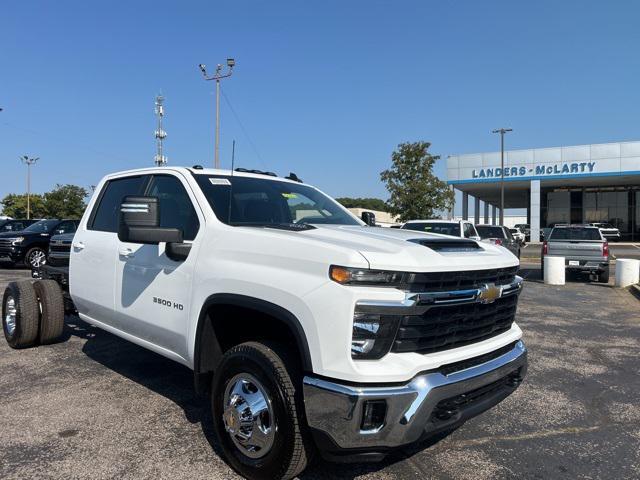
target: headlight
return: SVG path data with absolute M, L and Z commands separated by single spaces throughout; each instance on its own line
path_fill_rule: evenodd
M 330 278 L 338 283 L 345 285 L 362 285 L 399 287 L 406 284 L 408 280 L 408 274 L 404 272 L 389 271 L 355 268 L 336 266 L 334 265 L 330 267 L 329 274 Z
M 20 236 L 22 237 L 18 237 L 12 238 L 10 240 L 12 245 L 17 245 L 21 244 L 24 240 L 24 237 Z
M 373 313 L 361 313 L 356 310 L 354 315 L 351 350 L 353 359 L 380 359 L 389 352 L 396 335 L 401 316 L 385 315 Z

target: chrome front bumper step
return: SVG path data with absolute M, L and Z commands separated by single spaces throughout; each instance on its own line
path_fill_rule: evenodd
M 336 449 L 386 449 L 412 443 L 431 433 L 435 433 L 450 425 L 462 422 L 498 403 L 512 393 L 525 375 L 527 366 L 527 352 L 523 342 L 518 340 L 513 349 L 498 357 L 481 364 L 447 374 L 435 372 L 418 375 L 405 385 L 375 386 L 342 384 L 314 377 L 306 376 L 303 381 L 304 396 L 307 420 L 310 427 L 330 439 Z M 464 400 L 466 394 L 479 391 L 494 384 L 501 387 L 483 394 L 483 398 L 476 403 L 444 420 L 438 416 L 436 410 L 441 402 Z M 361 430 L 365 402 L 373 400 L 384 400 L 386 404 L 386 413 L 383 424 L 376 428 L 368 430 Z M 505 380 L 504 388 L 500 385 Z

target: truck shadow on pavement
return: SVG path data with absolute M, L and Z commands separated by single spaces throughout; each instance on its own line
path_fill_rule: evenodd
M 93 326 L 74 316 L 66 316 L 65 329 L 61 341 L 65 342 L 74 336 L 86 341 L 81 350 L 87 357 L 96 362 L 96 375 L 100 375 L 103 367 L 124 377 L 149 390 L 170 400 L 181 408 L 187 421 L 193 424 L 199 424 L 204 436 L 216 455 L 221 456 L 221 450 L 217 444 L 213 430 L 209 399 L 196 395 L 191 370 L 184 366 Z M 317 459 L 299 478 L 306 480 L 332 479 L 336 478 L 349 479 L 375 472 L 402 461 L 439 442 L 452 432 L 448 432 L 439 436 L 393 452 L 384 461 L 377 463 L 358 463 L 336 464 Z

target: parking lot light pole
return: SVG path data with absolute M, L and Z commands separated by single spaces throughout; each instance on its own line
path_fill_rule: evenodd
M 499 225 L 504 226 L 504 137 L 505 133 L 514 131 L 510 128 L 500 128 L 492 131 L 492 133 L 500 133 L 501 139 L 501 184 L 500 182 L 501 190 L 500 212 L 499 217 Z
M 232 75 L 235 64 L 235 60 L 232 58 L 228 58 L 226 63 L 228 68 L 227 72 L 223 74 L 222 71 L 223 66 L 219 63 L 217 66 L 214 74 L 210 76 L 207 75 L 205 64 L 198 64 L 205 80 L 216 80 L 216 116 L 215 139 L 215 151 L 214 164 L 215 168 L 220 168 L 219 155 L 219 137 L 220 115 L 220 83 L 221 79 L 229 77 Z
M 30 219 L 30 177 L 31 179 L 30 170 L 31 166 L 35 164 L 39 159 L 39 157 L 31 158 L 26 155 L 19 158 L 27 167 L 27 219 Z

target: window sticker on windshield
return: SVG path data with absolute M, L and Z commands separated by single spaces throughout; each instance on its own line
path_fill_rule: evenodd
M 212 185 L 231 185 L 230 181 L 228 179 L 224 178 L 211 178 L 209 179 Z
M 282 193 L 282 196 L 288 199 L 293 199 L 297 198 L 297 195 L 294 193 Z

